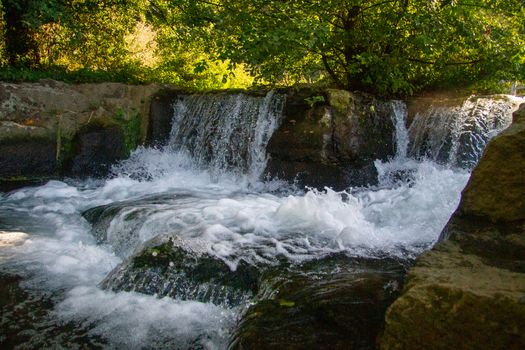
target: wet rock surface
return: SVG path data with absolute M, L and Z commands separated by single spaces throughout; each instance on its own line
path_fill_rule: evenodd
M 163 90 L 156 94 L 151 101 L 150 114 L 150 118 L 146 143 L 153 146 L 163 146 L 167 144 L 171 132 L 174 109 L 174 101 L 183 92 L 178 90 Z
M 0 277 L 0 348 L 7 349 L 67 348 L 88 349 L 104 349 L 109 345 L 99 337 L 88 334 L 91 327 L 89 324 L 80 326 L 73 322 L 61 322 L 53 318 L 53 309 L 56 302 L 52 296 L 35 293 L 26 290 L 20 286 L 24 282 L 22 277 L 1 272 Z
M 123 159 L 127 156 L 124 144 L 125 142 L 123 132 L 118 126 L 102 127 L 95 126 L 85 130 L 80 131 L 75 137 L 73 141 L 73 156 L 68 167 L 67 172 L 76 176 L 97 176 L 95 177 L 105 176 L 109 171 L 112 164 L 119 160 Z
M 266 172 L 271 176 L 276 176 L 284 180 L 295 181 L 301 186 L 310 186 L 322 188 L 328 185 L 340 190 L 349 186 L 373 184 L 377 181 L 377 173 L 373 163 L 376 159 L 385 160 L 395 154 L 394 137 L 394 127 L 392 119 L 392 106 L 390 102 L 378 100 L 368 95 L 330 89 L 325 91 L 316 92 L 308 91 L 290 92 L 283 112 L 284 118 L 281 126 L 272 136 L 267 149 L 269 160 Z
M 292 266 L 267 272 L 263 275 L 257 301 L 244 315 L 230 345 L 232 349 L 375 349 L 377 336 L 382 327 L 384 313 L 389 304 L 395 299 L 402 284 L 405 271 L 404 263 L 392 260 L 355 259 L 341 255 L 308 262 L 300 266 Z
M 228 264 L 215 257 L 211 256 L 207 252 L 199 251 L 183 246 L 183 242 L 175 238 L 159 244 L 156 239 L 146 244 L 146 248 L 113 270 L 101 284 L 102 288 L 109 289 L 113 291 L 133 291 L 161 297 L 167 296 L 179 300 L 193 300 L 231 307 L 246 303 L 258 290 L 259 269 L 240 260 L 234 271 Z
M 463 193 L 460 205 L 441 235 L 442 242 L 431 251 L 421 256 L 408 276 L 408 281 L 402 294 L 389 309 L 386 316 L 386 329 L 381 341 L 381 349 L 451 349 L 472 349 L 476 348 L 499 349 L 521 349 L 525 347 L 525 204 L 525 181 L 523 177 L 525 166 L 525 104 L 514 115 L 514 121 L 510 128 L 491 141 Z

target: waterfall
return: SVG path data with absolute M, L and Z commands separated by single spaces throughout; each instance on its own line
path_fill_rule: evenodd
M 512 112 L 517 108 L 517 101 L 510 96 L 500 96 L 480 97 L 472 96 L 461 104 L 452 106 L 444 104 L 438 105 L 432 105 L 424 111 L 416 113 L 409 129 L 410 142 L 408 156 L 415 158 L 425 158 L 454 167 L 472 169 L 478 162 L 488 141 L 499 132 L 509 126 L 512 121 Z
M 408 130 L 406 126 L 407 112 L 406 104 L 403 101 L 395 100 L 391 101 L 393 113 L 392 116 L 392 121 L 395 127 L 395 132 L 394 137 L 396 148 L 396 152 L 395 159 L 406 159 L 409 140 Z
M 246 174 L 253 179 L 257 178 L 266 167 L 266 146 L 270 138 L 280 122 L 286 96 L 271 91 L 265 96 L 253 96 L 240 93 L 232 94 L 228 93 L 183 95 L 178 97 L 174 104 L 173 126 L 170 136 L 169 144 L 172 149 L 189 153 L 199 167 L 207 167 L 212 173 L 219 174 L 226 172 L 231 172 L 239 174 Z
M 246 187 L 239 175 L 258 178 L 266 162 L 266 147 L 282 116 L 286 96 L 271 92 L 264 96 L 231 93 L 180 95 L 173 99 L 173 125 L 167 148 L 139 148 L 115 167 L 113 176 L 102 182 L 92 180 L 52 181 L 43 186 L 23 188 L 0 196 L 0 277 L 13 274 L 16 278 L 4 304 L 0 333 L 21 342 L 20 347 L 39 348 L 53 345 L 75 347 L 144 348 L 227 348 L 233 331 L 247 308 L 260 302 L 276 306 L 292 317 L 294 326 L 298 316 L 285 311 L 296 302 L 312 320 L 312 301 L 337 309 L 342 305 L 367 305 L 378 311 L 384 307 L 370 302 L 369 295 L 383 295 L 399 283 L 392 276 L 391 261 L 407 261 L 434 245 L 456 207 L 470 173 L 458 167 L 473 167 L 488 139 L 511 122 L 511 112 L 518 102 L 508 97 L 474 97 L 450 107 L 450 100 L 422 108 L 420 113 L 409 117 L 407 106 L 401 100 L 375 104 L 387 118 L 365 119 L 377 116 L 368 103 L 358 107 L 355 114 L 346 116 L 364 121 L 364 130 L 387 125 L 380 134 L 348 133 L 344 143 L 356 135 L 397 147 L 393 159 L 375 162 L 380 183 L 339 192 L 331 189 L 296 191 L 284 185 Z M 357 288 L 357 294 L 332 284 L 343 280 Z M 373 280 L 360 278 L 368 265 L 374 268 Z M 368 325 L 381 318 L 375 316 L 361 319 Z M 282 298 L 268 303 L 260 296 Z M 8 240 L 15 232 L 20 239 L 13 243 Z M 44 332 L 26 332 L 44 327 Z

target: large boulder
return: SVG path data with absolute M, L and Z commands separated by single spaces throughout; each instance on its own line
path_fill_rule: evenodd
M 490 142 L 480 162 L 473 172 L 470 180 L 462 195 L 462 201 L 441 236 L 441 243 L 419 258 L 414 268 L 410 270 L 407 283 L 401 296 L 389 309 L 386 316 L 386 328 L 381 341 L 381 349 L 525 349 L 525 176 L 525 103 L 515 114 L 512 126 Z
M 231 342 L 229 349 L 376 349 L 376 336 L 382 328 L 385 310 L 398 294 L 405 272 L 404 265 L 398 261 L 386 259 L 356 259 L 341 255 L 334 255 L 298 265 L 285 266 L 267 271 L 261 278 L 261 286 L 256 301 L 243 316 Z
M 373 163 L 375 159 L 385 160 L 395 155 L 394 132 L 395 128 L 393 120 L 394 108 L 392 102 L 379 100 L 370 95 L 354 93 L 341 90 L 328 89 L 324 91 L 301 90 L 288 92 L 287 101 L 284 109 L 282 125 L 273 135 L 266 149 L 270 159 L 265 173 L 285 180 L 296 181 L 301 186 L 345 188 L 351 185 L 364 185 L 377 183 L 377 173 Z

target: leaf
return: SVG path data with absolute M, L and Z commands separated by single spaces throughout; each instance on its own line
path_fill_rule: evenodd
M 291 308 L 295 306 L 295 302 L 289 300 L 283 299 L 279 299 L 279 304 L 282 308 L 283 307 Z

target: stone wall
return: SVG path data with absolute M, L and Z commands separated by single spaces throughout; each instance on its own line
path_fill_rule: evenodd
M 4 186 L 10 183 L 20 183 L 66 175 L 96 176 L 106 174 L 111 163 L 128 155 L 130 151 L 145 140 L 147 133 L 151 97 L 162 88 L 158 85 L 134 86 L 115 83 L 72 85 L 50 80 L 44 80 L 38 83 L 0 83 L 0 182 Z

